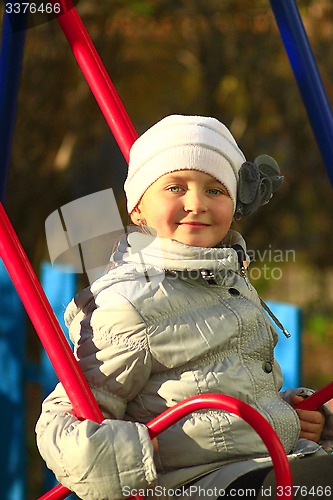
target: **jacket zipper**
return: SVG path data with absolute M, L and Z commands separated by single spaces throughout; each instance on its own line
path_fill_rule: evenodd
M 246 283 L 249 290 L 252 292 L 253 288 L 248 278 L 247 273 L 248 265 L 246 259 L 246 255 L 244 250 L 242 246 L 238 244 L 231 246 L 236 251 L 238 259 L 239 268 L 239 272 L 240 276 L 242 276 Z M 260 303 L 264 309 L 269 315 L 274 322 L 287 338 L 291 338 L 291 334 L 289 332 L 278 319 L 267 305 L 259 295 Z

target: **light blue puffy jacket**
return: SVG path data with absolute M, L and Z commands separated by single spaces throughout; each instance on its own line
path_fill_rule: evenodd
M 231 245 L 236 244 L 246 245 L 238 233 L 230 232 L 227 247 L 213 249 L 186 246 L 174 241 L 133 233 L 121 242 L 113 257 L 113 268 L 89 288 L 80 293 L 67 308 L 66 319 L 75 349 L 75 354 L 106 419 L 101 425 L 88 421 L 82 422 L 76 419 L 69 401 L 60 384 L 46 400 L 36 429 L 38 446 L 42 455 L 61 483 L 73 490 L 83 499 L 120 499 L 129 492 L 152 488 L 157 480 L 171 489 L 229 462 L 267 456 L 267 450 L 259 437 L 243 420 L 226 412 L 211 410 L 197 412 L 185 418 L 158 437 L 158 452 L 154 453 L 144 424 L 163 411 L 190 396 L 207 393 L 223 393 L 239 398 L 256 408 L 275 428 L 288 454 L 294 449 L 301 431 L 297 414 L 279 392 L 282 385 L 281 371 L 273 355 L 278 336 L 262 308 L 256 292 L 239 273 L 238 255 Z

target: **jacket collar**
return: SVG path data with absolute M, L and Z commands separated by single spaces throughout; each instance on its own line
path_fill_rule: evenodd
M 165 271 L 179 271 L 186 272 L 200 269 L 209 273 L 216 273 L 230 271 L 236 272 L 239 269 L 237 252 L 232 247 L 232 245 L 241 245 L 245 249 L 245 243 L 240 234 L 234 231 L 230 231 L 219 247 L 211 248 L 189 246 L 170 239 L 157 237 L 138 232 L 134 232 L 121 239 L 117 249 L 111 258 L 112 263 L 117 267 L 123 264 L 131 264 L 146 270 L 153 268 Z
M 143 276 L 153 284 L 159 282 L 165 275 L 172 274 L 186 281 L 201 279 L 209 284 L 228 285 L 229 281 L 233 282 L 235 273 L 239 271 L 239 261 L 237 252 L 231 245 L 241 245 L 245 252 L 245 243 L 240 234 L 231 230 L 218 248 L 193 247 L 169 239 L 161 238 L 136 232 L 123 237 L 120 241 L 116 250 L 111 257 L 110 262 L 111 269 L 88 288 L 80 292 L 71 302 L 66 309 L 65 318 L 68 327 L 80 309 L 88 312 L 96 307 L 94 297 L 105 288 L 124 280 L 134 281 Z

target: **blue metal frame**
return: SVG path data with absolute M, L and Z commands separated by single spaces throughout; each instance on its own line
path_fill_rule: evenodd
M 2 38 L 0 48 L 0 149 L 0 201 L 4 201 L 6 189 L 12 146 L 15 124 L 17 104 L 17 99 L 19 90 L 26 31 L 23 28 L 27 18 L 25 14 L 9 14 L 5 12 L 3 20 Z M 9 3 L 15 3 L 11 0 L 5 0 Z
M 64 318 L 65 307 L 72 299 L 76 292 L 78 274 L 70 266 L 62 265 L 53 265 L 48 262 L 43 262 L 41 266 L 41 281 L 44 291 L 63 330 L 64 334 L 71 346 L 73 345 L 70 340 L 68 330 L 65 325 Z M 42 388 L 42 395 L 43 399 L 50 394 L 59 380 L 49 359 L 44 349 L 41 355 L 41 364 L 39 368 L 40 381 Z M 48 491 L 58 484 L 52 471 L 45 466 L 43 472 L 43 491 Z M 74 493 L 67 498 L 70 500 L 74 500 L 78 498 Z
M 303 25 L 299 11 L 295 0 L 270 0 L 271 6 L 286 50 L 308 114 L 309 119 L 328 173 L 332 187 L 333 185 L 333 116 L 331 107 L 327 97 L 311 47 Z
M 1 296 L 0 307 L 0 402 L 1 408 L 0 418 L 1 422 L 0 431 L 0 441 L 1 445 L 0 458 L 1 498 L 5 500 L 23 500 L 26 496 L 26 468 L 25 431 L 26 403 L 24 389 L 25 370 L 26 320 L 22 303 L 1 260 L 0 262 L 0 292 Z
M 266 303 L 271 310 L 292 336 L 287 338 L 277 330 L 279 334 L 279 340 L 275 348 L 275 356 L 282 370 L 284 382 L 282 390 L 299 387 L 302 383 L 302 344 L 301 340 L 302 330 L 302 316 L 301 309 L 297 306 L 290 304 L 268 300 Z

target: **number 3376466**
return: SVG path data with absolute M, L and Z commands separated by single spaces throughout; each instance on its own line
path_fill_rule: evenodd
M 331 498 L 332 490 L 331 486 L 294 486 L 293 487 L 285 486 L 277 486 L 277 490 L 276 495 L 277 498 L 286 495 L 291 495 L 292 492 L 294 496 L 298 495 L 306 497 L 313 496 L 313 498 Z
M 24 14 L 28 13 L 33 14 L 37 13 L 56 14 L 60 14 L 61 10 L 61 4 L 56 2 L 40 3 L 20 2 L 16 2 L 12 3 L 7 1 L 5 5 L 5 10 L 7 14 Z

